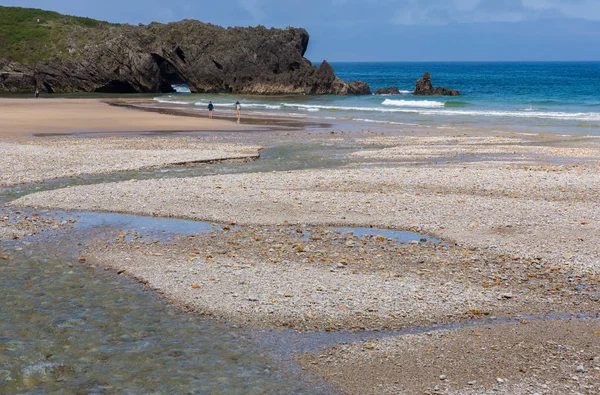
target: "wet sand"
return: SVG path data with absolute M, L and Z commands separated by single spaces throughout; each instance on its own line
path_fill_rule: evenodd
M 458 136 L 448 133 L 417 135 L 403 132 L 385 136 L 359 132 L 346 135 L 319 133 L 303 138 L 317 144 L 338 144 L 350 138 L 356 150 L 348 155 L 349 165 L 342 168 L 135 181 L 74 187 L 28 195 L 13 203 L 17 206 L 118 212 L 211 221 L 227 224 L 224 231 L 163 242 L 141 237 L 129 228 L 106 239 L 89 241 L 86 261 L 133 276 L 181 308 L 250 327 L 307 330 L 392 330 L 486 318 L 571 313 L 599 314 L 600 248 L 596 240 L 600 230 L 598 158 L 600 145 L 592 139 L 582 142 L 549 136 L 471 134 Z M 594 393 L 598 389 L 600 329 L 598 320 L 578 321 L 553 320 L 531 323 L 522 322 L 460 329 L 338 346 L 298 358 L 304 368 L 331 381 L 342 393 L 562 393 L 569 392 Z M 358 238 L 330 231 L 330 225 L 360 226 L 410 230 L 442 238 L 448 245 L 421 243 L 399 246 L 384 237 Z M 252 135 L 242 140 L 251 147 Z M 216 137 L 214 144 L 226 143 Z M 85 172 L 94 172 L 94 164 Z

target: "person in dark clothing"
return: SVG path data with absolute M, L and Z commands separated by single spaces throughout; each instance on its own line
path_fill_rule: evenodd
M 210 101 L 208 105 L 209 117 L 209 119 L 213 119 L 214 105 L 213 106 L 212 101 Z
M 39 91 L 36 87 L 35 94 L 35 98 L 38 99 L 40 95 L 39 92 Z

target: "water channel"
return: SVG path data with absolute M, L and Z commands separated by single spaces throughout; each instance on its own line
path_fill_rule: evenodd
M 78 248 L 86 239 L 123 227 L 149 233 L 158 238 L 220 230 L 219 226 L 205 223 L 114 214 L 72 213 L 43 211 L 39 215 L 77 219 L 72 229 L 49 232 L 16 240 L 1 240 L 0 254 L 10 257 L 0 262 L 0 394 L 114 393 L 123 394 L 298 394 L 331 393 L 333 388 L 309 382 L 285 368 L 274 366 L 272 357 L 254 341 L 248 330 L 181 312 L 130 279 L 87 266 L 78 262 Z M 136 179 L 183 177 L 229 173 L 286 170 L 312 167 L 330 167 L 340 164 L 343 154 L 327 147 L 293 147 L 283 146 L 263 151 L 262 160 L 244 163 L 229 163 L 117 173 L 49 181 L 45 183 L 12 187 L 0 190 L 0 205 L 30 193 L 71 186 Z M 15 208 L 4 206 L 0 214 L 5 215 Z

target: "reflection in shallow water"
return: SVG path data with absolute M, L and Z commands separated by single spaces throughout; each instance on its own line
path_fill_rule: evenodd
M 422 234 L 412 232 L 373 228 L 351 227 L 334 227 L 330 229 L 343 234 L 348 233 L 352 234 L 360 238 L 367 237 L 376 237 L 380 236 L 394 241 L 399 245 L 408 245 L 412 243 L 422 243 L 445 244 L 441 240 Z
M 75 230 L 83 232 L 91 230 L 106 228 L 135 231 L 135 235 L 139 237 L 150 237 L 154 240 L 163 242 L 167 242 L 178 236 L 186 236 L 205 233 L 222 230 L 222 225 L 206 222 L 187 220 L 122 214 L 87 212 L 71 212 L 58 214 L 59 218 L 64 216 L 73 217 L 77 219 L 74 225 Z M 127 237 L 126 240 L 130 241 Z

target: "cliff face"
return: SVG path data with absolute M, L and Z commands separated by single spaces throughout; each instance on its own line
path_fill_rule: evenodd
M 144 26 L 98 24 L 94 27 L 73 25 L 67 27 L 67 33 L 59 43 L 52 43 L 58 49 L 48 57 L 34 60 L 4 58 L 0 49 L 0 91 L 32 91 L 37 87 L 50 93 L 81 92 L 149 93 L 172 92 L 171 84 L 187 84 L 192 92 L 199 93 L 278 94 L 370 94 L 369 86 L 361 82 L 346 83 L 337 78 L 327 61 L 316 67 L 303 57 L 309 42 L 309 35 L 304 29 L 224 28 L 192 20 L 185 20 L 180 22 L 165 24 L 154 23 Z

